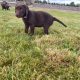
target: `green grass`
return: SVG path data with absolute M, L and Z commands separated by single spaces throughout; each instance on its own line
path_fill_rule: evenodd
M 56 22 L 50 27 L 49 32 L 51 34 L 47 35 L 43 35 L 43 29 L 37 28 L 35 29 L 35 33 L 33 36 L 29 36 L 29 35 L 24 33 L 24 25 L 21 19 L 18 19 L 15 17 L 14 8 L 10 8 L 12 9 L 9 11 L 4 11 L 0 9 L 0 80 L 80 80 L 80 13 L 76 12 L 72 12 L 55 10 L 35 8 L 32 8 L 32 10 L 40 10 L 45 11 L 51 14 L 64 22 L 68 27 L 66 28 L 60 24 Z

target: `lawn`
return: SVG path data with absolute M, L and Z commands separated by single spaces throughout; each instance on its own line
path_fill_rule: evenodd
M 80 80 L 80 14 L 79 12 L 65 11 L 55 10 L 36 8 L 31 8 L 31 10 L 39 10 L 47 12 L 56 17 L 65 23 L 68 27 L 66 28 L 60 24 L 56 22 L 50 27 L 49 31 L 49 35 L 44 35 L 43 30 L 42 28 L 36 28 L 35 30 L 35 34 L 32 36 L 29 35 L 24 33 L 24 25 L 22 21 L 22 19 L 19 19 L 15 17 L 14 8 L 10 8 L 12 9 L 9 11 L 4 11 L 0 9 L 0 80 Z

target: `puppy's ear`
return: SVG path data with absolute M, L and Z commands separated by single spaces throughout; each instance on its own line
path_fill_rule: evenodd
M 27 7 L 26 5 L 26 15 L 28 15 L 29 9 L 28 5 Z
M 26 13 L 26 16 L 23 18 L 27 18 L 27 17 L 29 10 L 28 6 L 24 5 L 23 6 Z

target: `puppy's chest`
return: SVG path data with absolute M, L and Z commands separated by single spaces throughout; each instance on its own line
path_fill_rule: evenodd
M 30 19 L 24 18 L 23 17 L 23 22 L 29 25 L 31 25 L 35 23 L 34 20 L 29 18 Z
M 28 18 L 23 18 L 24 23 L 29 25 L 30 27 L 32 25 L 36 27 L 40 27 L 43 26 L 44 23 L 42 22 L 44 22 L 42 17 L 41 19 L 38 15 L 37 17 L 35 16 L 31 16 L 27 19 Z

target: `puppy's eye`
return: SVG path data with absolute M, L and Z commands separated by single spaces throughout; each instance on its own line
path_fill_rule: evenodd
M 23 8 L 20 7 L 19 9 L 21 10 Z

